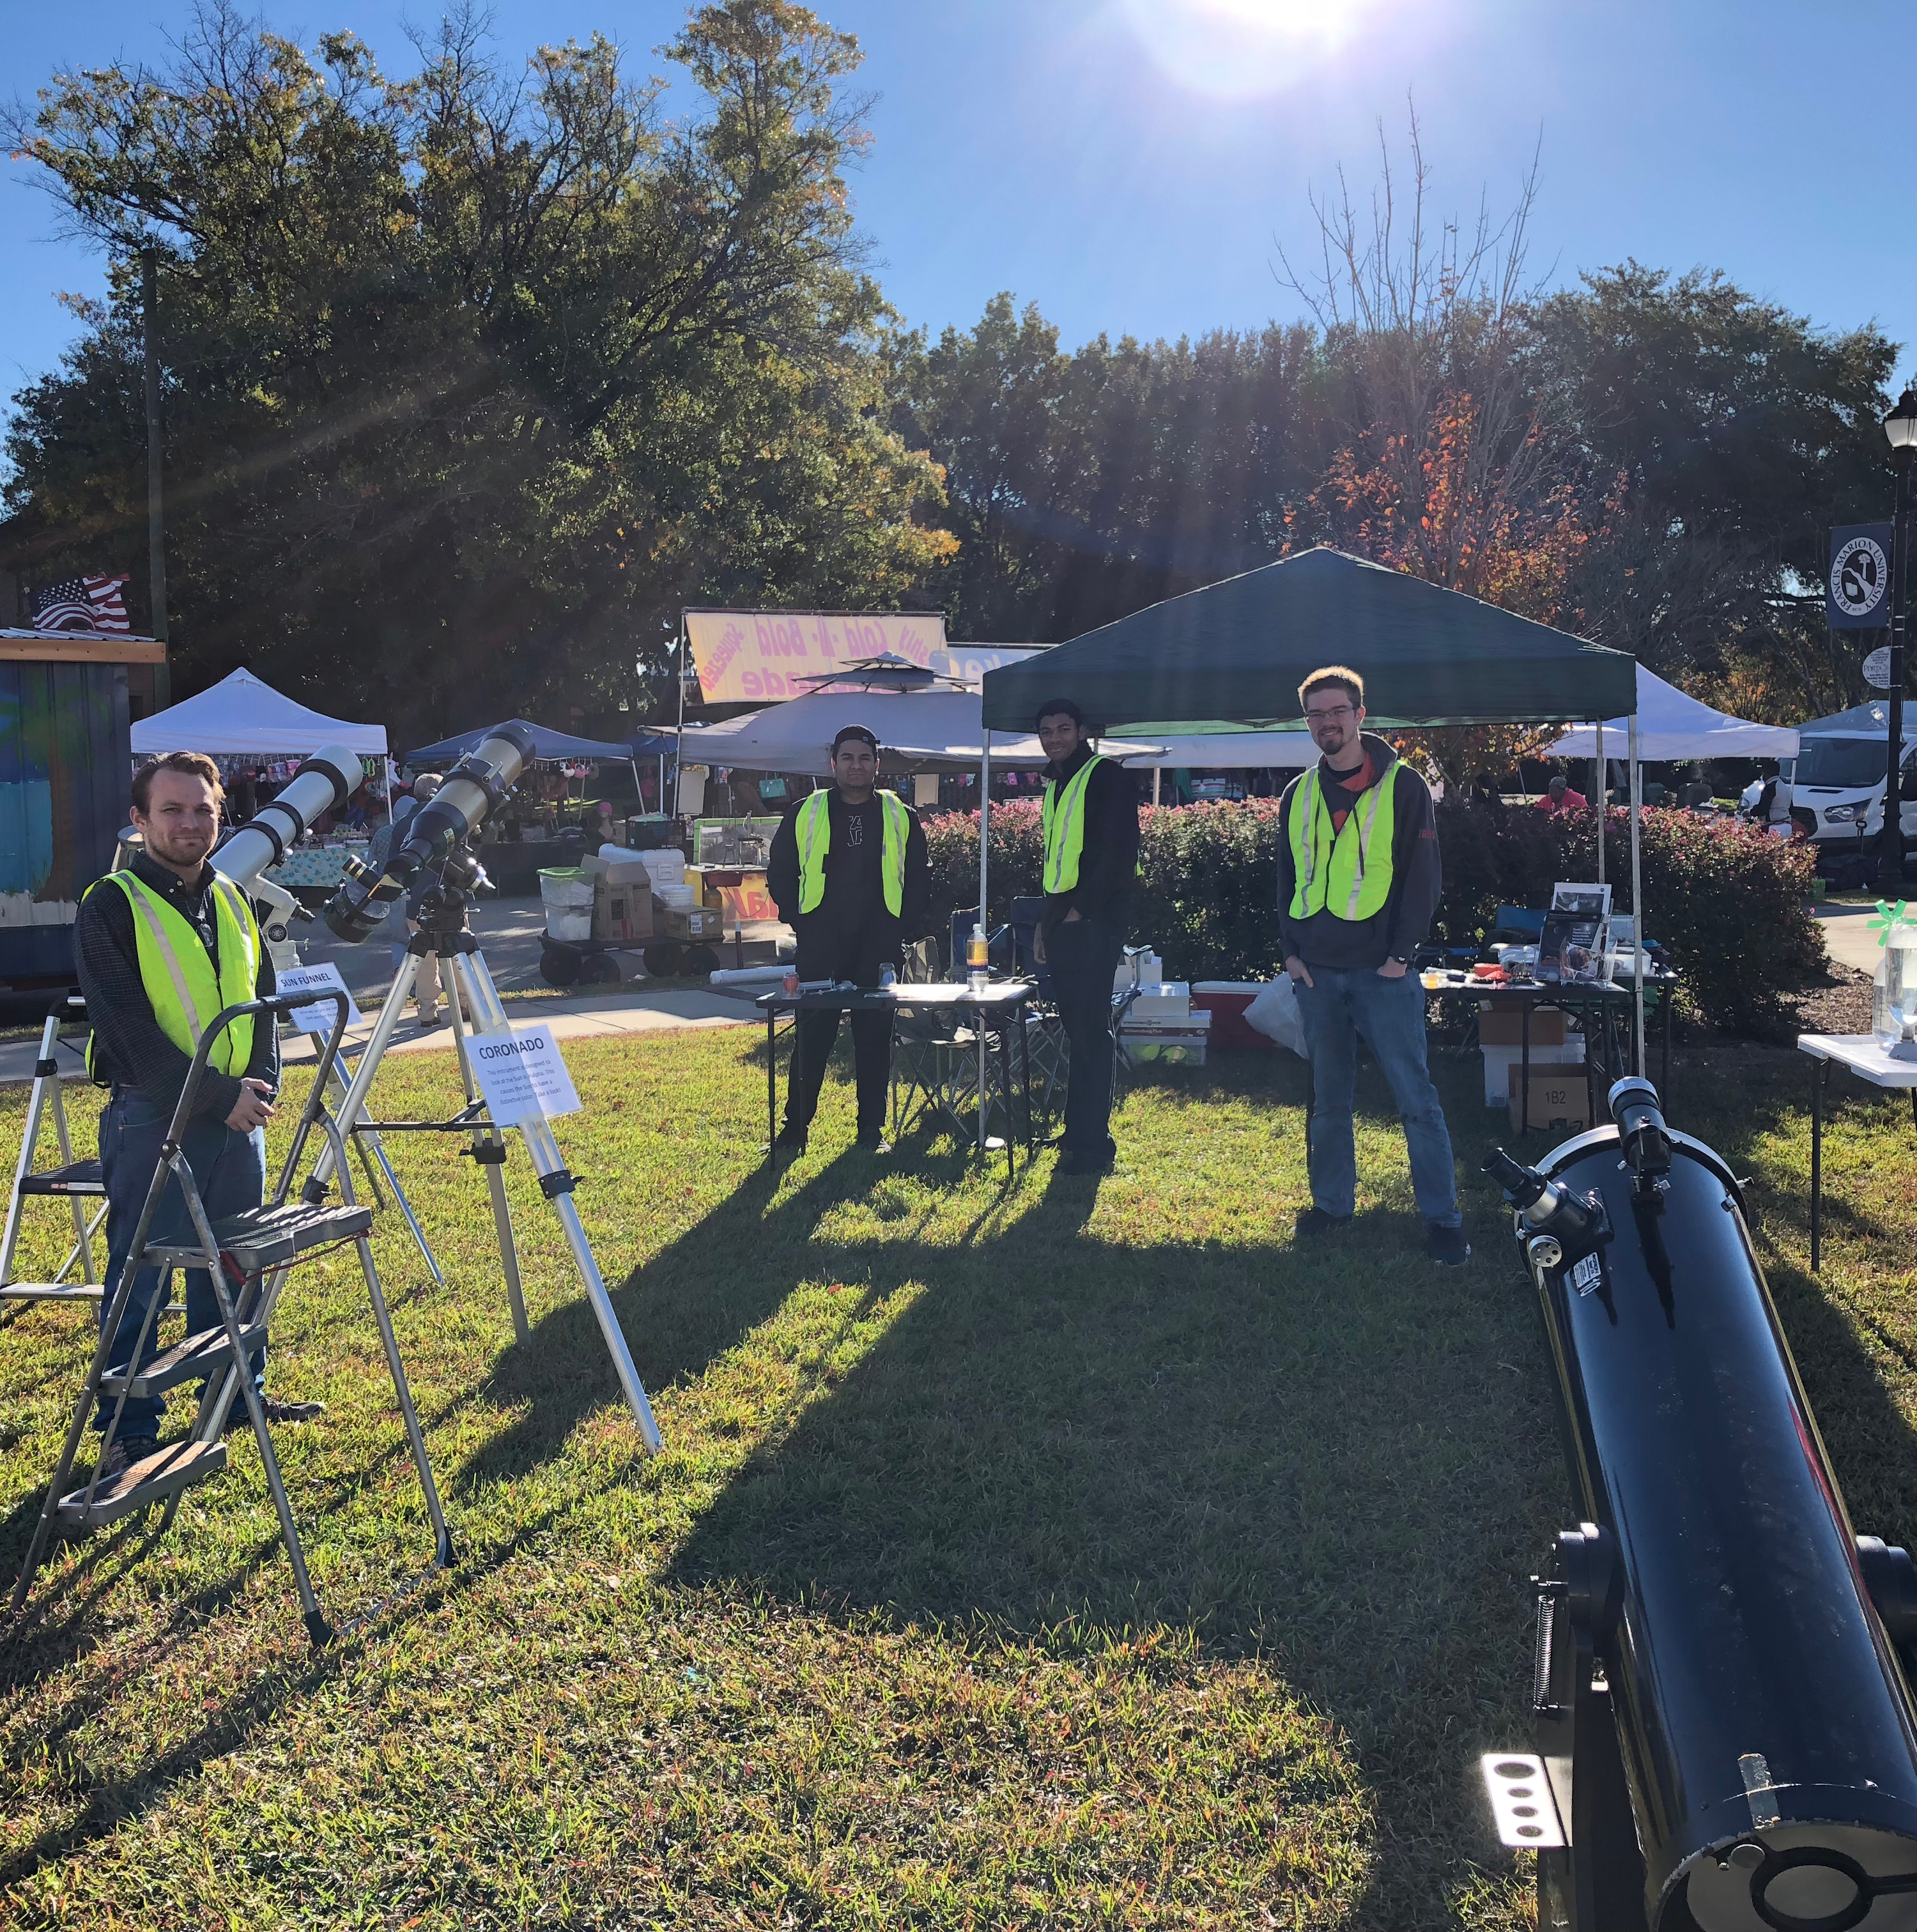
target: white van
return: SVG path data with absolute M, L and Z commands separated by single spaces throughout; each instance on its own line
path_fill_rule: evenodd
M 1793 814 L 1819 842 L 1856 845 L 1860 822 L 1866 842 L 1881 833 L 1888 726 L 1888 706 L 1880 699 L 1802 727 L 1798 755 L 1781 764 L 1780 770 L 1791 782 Z M 1904 736 L 1900 814 L 1901 828 L 1906 842 L 1917 839 L 1917 740 L 1907 728 Z M 1917 707 L 1915 701 L 1906 706 L 1906 719 Z

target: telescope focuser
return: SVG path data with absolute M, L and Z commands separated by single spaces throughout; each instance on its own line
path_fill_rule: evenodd
M 1485 1162 L 1484 1171 L 1497 1182 L 1514 1210 L 1516 1229 L 1532 1264 L 1541 1268 L 1556 1268 L 1568 1257 L 1597 1247 L 1610 1232 L 1601 1202 L 1595 1195 L 1579 1197 L 1534 1170 L 1520 1163 L 1501 1148 L 1493 1148 Z
M 1648 1081 L 1634 1076 L 1620 1080 L 1613 1085 L 1608 1096 L 1609 1109 L 1617 1126 L 1624 1162 L 1634 1175 L 1634 1191 L 1640 1198 L 1655 1196 L 1660 1184 L 1670 1174 L 1673 1156 L 1672 1144 L 1656 1090 Z

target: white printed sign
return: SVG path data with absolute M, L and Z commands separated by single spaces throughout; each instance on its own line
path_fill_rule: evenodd
M 347 993 L 347 1022 L 350 1026 L 359 1024 L 364 1018 L 345 984 L 337 964 L 329 962 L 318 964 L 290 968 L 276 974 L 276 991 L 283 996 L 309 992 L 343 991 Z M 296 1028 L 325 1037 L 330 1034 L 336 1019 L 336 1003 L 328 1000 L 293 1010 L 289 1016 Z
M 468 1047 L 473 1068 L 493 1120 L 500 1126 L 514 1126 L 526 1119 L 554 1117 L 581 1110 L 580 1102 L 549 1024 L 542 1024 L 516 1029 L 510 1034 L 475 1035 Z

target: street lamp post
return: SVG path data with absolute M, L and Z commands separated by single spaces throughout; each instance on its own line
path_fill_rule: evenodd
M 1889 645 L 1887 769 L 1882 840 L 1880 854 L 1879 878 L 1880 890 L 1900 896 L 1904 875 L 1900 790 L 1904 686 L 1912 463 L 1917 457 L 1917 386 L 1906 386 L 1896 406 L 1884 420 L 1884 429 L 1892 449 L 1897 475 L 1892 564 L 1892 604 Z

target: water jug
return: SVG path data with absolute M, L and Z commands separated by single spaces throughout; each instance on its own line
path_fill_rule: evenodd
M 1874 977 L 1872 1010 L 1874 1034 L 1879 1045 L 1894 1060 L 1917 1061 L 1917 921 L 1906 914 L 1901 901 L 1894 910 L 1880 903 L 1879 910 L 1882 920 L 1881 950 Z

